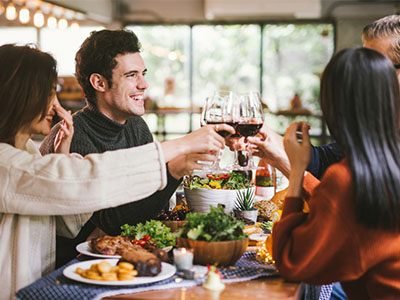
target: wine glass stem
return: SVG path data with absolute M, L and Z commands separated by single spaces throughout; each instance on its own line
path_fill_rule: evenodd
M 220 163 L 222 154 L 222 150 L 218 150 L 217 154 L 216 155 L 216 159 L 214 165 L 215 169 L 218 169 L 219 171 L 220 167 Z

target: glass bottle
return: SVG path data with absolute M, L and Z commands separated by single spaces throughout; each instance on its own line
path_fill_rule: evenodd
M 255 179 L 256 191 L 256 195 L 261 197 L 266 200 L 270 200 L 274 195 L 276 191 L 276 175 L 275 169 L 266 162 L 264 160 L 260 159 L 258 166 L 263 168 L 257 168 Z

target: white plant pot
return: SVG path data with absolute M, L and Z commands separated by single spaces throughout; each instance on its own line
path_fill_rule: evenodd
M 184 187 L 185 198 L 191 211 L 196 212 L 210 212 L 210 205 L 217 207 L 218 204 L 222 204 L 225 206 L 224 213 L 230 214 L 233 210 L 235 205 L 236 197 L 238 191 L 242 192 L 248 189 L 236 190 L 229 190 L 211 189 L 213 190 L 205 189 L 195 189 L 191 190 Z M 254 187 L 250 188 L 254 190 Z
M 255 209 L 246 211 L 238 210 L 235 209 L 234 211 L 235 217 L 242 217 L 249 220 L 253 221 L 255 224 L 257 221 L 258 213 L 258 209 Z

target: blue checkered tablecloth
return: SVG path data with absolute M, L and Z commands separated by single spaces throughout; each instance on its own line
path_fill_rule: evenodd
M 73 300 L 77 299 L 86 300 L 84 299 L 97 300 L 109 296 L 120 294 L 136 293 L 145 291 L 189 287 L 199 284 L 193 280 L 183 280 L 176 283 L 175 276 L 159 282 L 132 286 L 104 286 L 87 284 L 73 281 L 65 277 L 62 273 L 64 268 L 71 264 L 79 262 L 77 258 L 68 264 L 43 277 L 32 284 L 18 291 L 16 295 L 16 300 L 51 300 L 56 299 Z M 245 281 L 257 278 L 263 276 L 273 276 L 278 274 L 272 265 L 266 265 L 258 263 L 255 259 L 255 252 L 248 251 L 241 258 L 234 266 L 219 268 L 224 278 L 224 283 Z

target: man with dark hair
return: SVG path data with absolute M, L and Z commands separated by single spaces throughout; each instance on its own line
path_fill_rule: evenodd
M 141 45 L 133 32 L 126 30 L 103 30 L 92 33 L 83 43 L 76 55 L 76 77 L 83 90 L 87 100 L 87 106 L 73 115 L 75 133 L 71 145 L 71 151 L 83 155 L 133 147 L 146 144 L 154 141 L 152 135 L 146 123 L 141 117 L 145 112 L 144 105 L 144 92 L 148 87 L 145 76 L 147 70 L 140 54 Z M 203 160 L 213 160 L 213 156 L 205 154 L 197 154 L 179 157 L 167 163 L 168 175 L 168 183 L 165 189 L 154 194 L 140 201 L 109 209 L 102 210 L 95 213 L 82 229 L 77 238 L 72 240 L 58 237 L 57 242 L 57 265 L 60 266 L 76 256 L 75 246 L 86 239 L 96 226 L 108 234 L 117 236 L 121 231 L 120 226 L 126 223 L 134 224 L 148 220 L 156 217 L 162 209 L 168 208 L 169 200 L 180 183 L 183 176 L 190 173 L 196 168 L 201 168 L 196 161 Z M 40 149 L 42 154 L 54 153 L 54 140 L 61 124 L 56 124 L 51 133 L 43 142 Z

